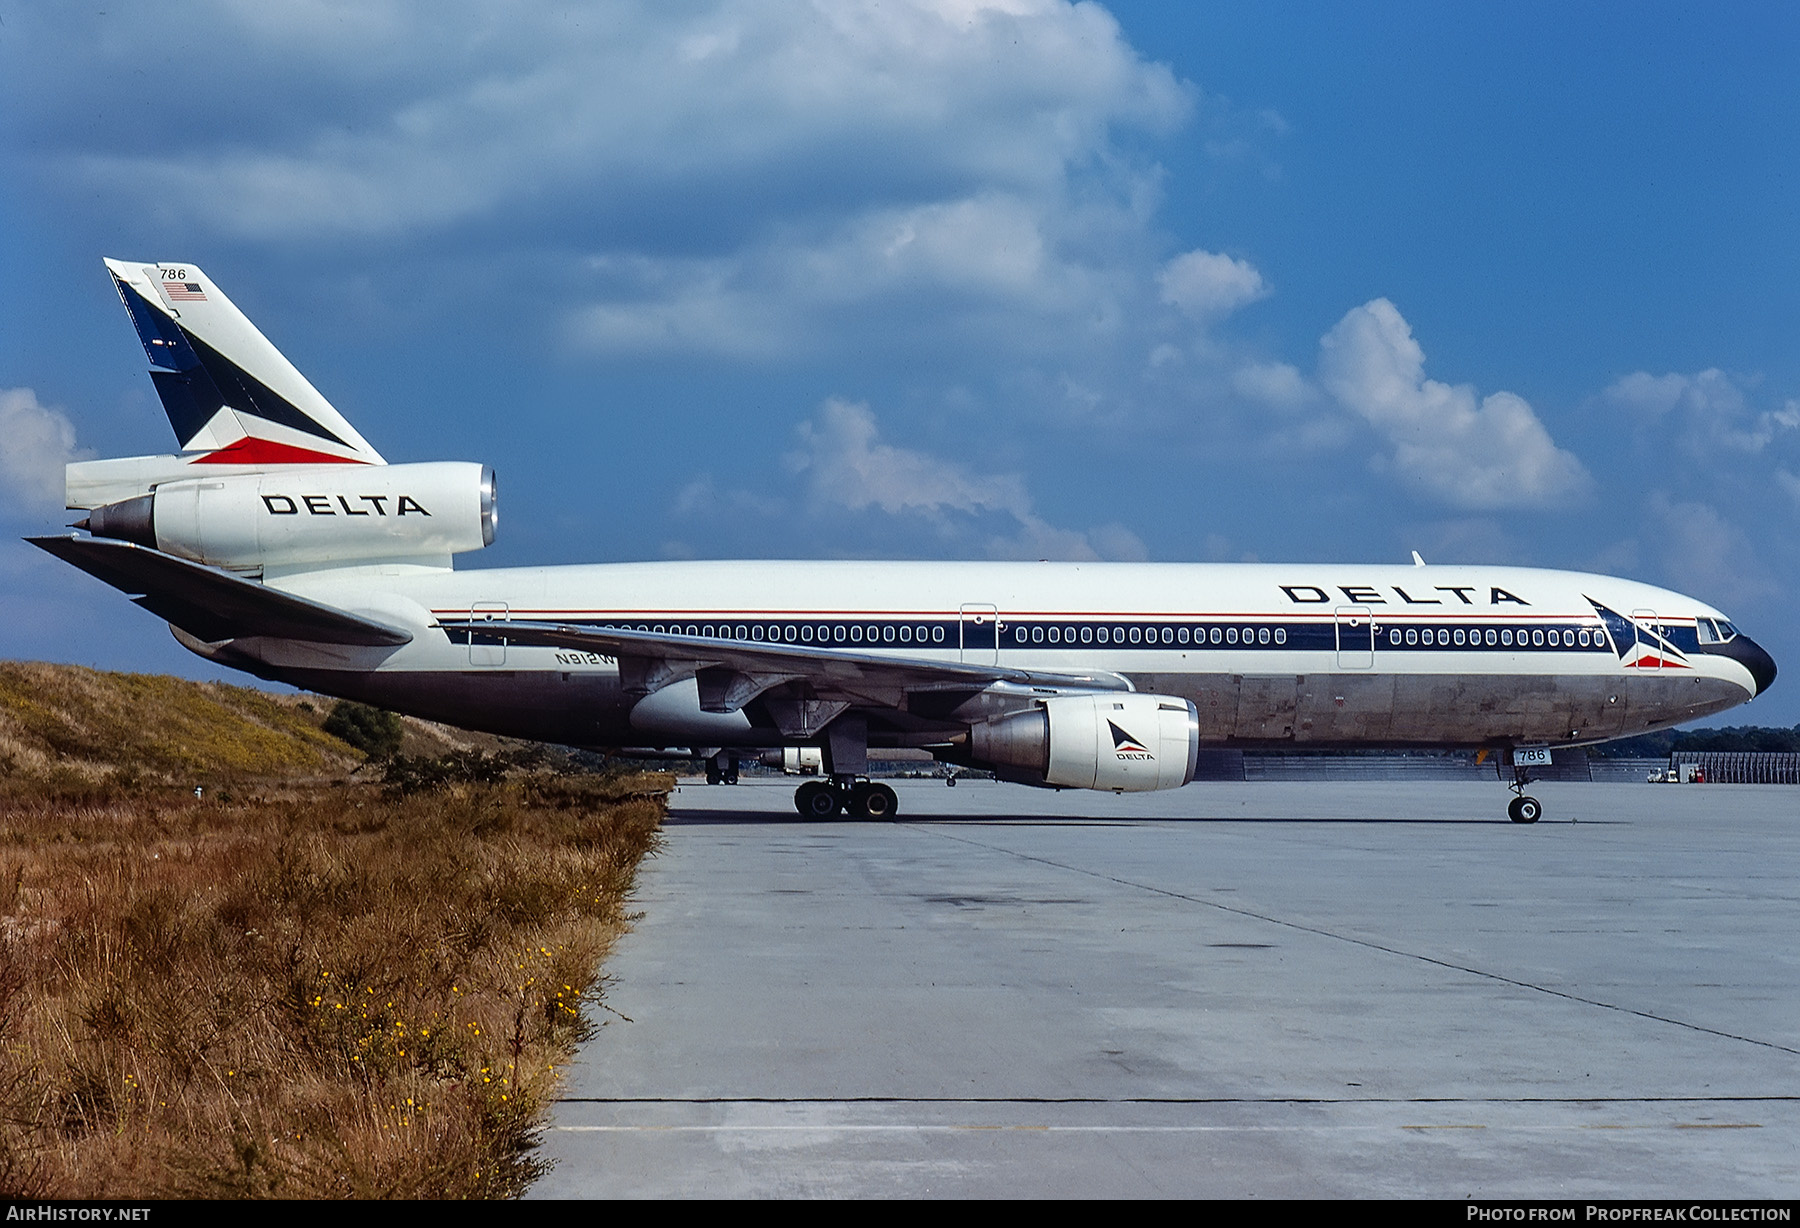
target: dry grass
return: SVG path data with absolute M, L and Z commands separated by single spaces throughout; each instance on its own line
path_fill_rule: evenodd
M 318 728 L 321 717 L 301 707 L 301 700 L 218 683 L 197 683 L 165 676 L 110 673 L 80 667 L 0 661 L 0 780 L 60 781 L 68 785 L 114 778 L 201 783 L 246 777 L 284 777 L 340 773 L 354 766 L 362 757 Z
M 670 777 L 646 774 L 594 777 L 537 776 L 408 797 L 340 779 L 283 783 L 220 770 L 193 748 L 133 733 L 117 708 L 118 676 L 32 678 L 34 667 L 0 666 L 0 797 L 0 1194 L 30 1197 L 502 1197 L 518 1194 L 541 1169 L 531 1150 L 563 1063 L 596 1022 L 599 962 L 626 925 L 624 905 L 639 860 L 654 847 Z M 176 714 L 219 755 L 263 775 L 322 772 L 351 759 L 282 701 L 233 688 L 131 678 L 146 701 Z M 151 777 L 157 770 L 212 779 L 204 799 Z M 121 738 L 130 755 L 81 753 L 90 737 Z
M 78 795 L 93 784 L 180 783 L 190 787 L 253 777 L 286 779 L 340 777 L 362 763 L 362 754 L 320 728 L 334 701 L 316 696 L 272 693 L 216 682 L 199 683 L 166 676 L 117 673 L 59 664 L 0 661 L 0 793 L 26 779 L 33 794 L 54 785 Z M 402 753 L 416 758 L 469 752 L 500 753 L 528 744 L 403 716 Z
M 177 793 L 78 806 L 13 798 L 0 803 L 0 1181 L 9 1195 L 76 1197 L 163 1196 L 491 1197 L 515 1194 L 538 1172 L 529 1149 L 562 1063 L 590 1028 L 599 962 L 625 925 L 623 906 L 638 860 L 655 842 L 667 778 L 638 776 L 584 781 L 530 781 L 394 800 L 367 786 L 304 789 L 277 796 L 201 802 Z

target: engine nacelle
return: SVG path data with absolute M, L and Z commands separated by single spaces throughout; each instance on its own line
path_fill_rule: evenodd
M 1196 706 L 1184 699 L 1137 693 L 1062 696 L 1043 701 L 1039 708 L 972 726 L 969 745 L 974 759 L 985 765 L 1020 770 L 1048 785 L 1116 791 L 1150 791 L 1181 787 L 1194 778 L 1199 750 L 1199 724 Z
M 149 494 L 93 509 L 85 525 L 95 535 L 130 541 L 205 564 L 237 570 L 257 570 L 269 565 L 323 565 L 395 559 L 439 558 L 484 547 L 493 541 L 497 523 L 495 475 L 490 467 L 460 461 L 393 465 L 335 465 L 162 482 Z
M 823 753 L 819 747 L 789 747 L 761 751 L 759 761 L 765 766 L 779 768 L 787 775 L 823 775 Z

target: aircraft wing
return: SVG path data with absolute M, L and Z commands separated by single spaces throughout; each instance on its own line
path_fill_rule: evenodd
M 208 642 L 256 636 L 355 646 L 398 646 L 411 642 L 411 633 L 165 553 L 124 541 L 68 535 L 26 538 L 30 542 L 128 594 L 139 605 L 199 639 Z
M 816 695 L 854 703 L 893 706 L 906 694 L 928 691 L 975 692 L 999 682 L 1057 693 L 1131 690 L 1131 684 L 1120 675 L 1105 671 L 1065 673 L 894 656 L 851 650 L 638 631 L 633 629 L 522 621 L 489 622 L 465 619 L 439 619 L 439 627 L 485 642 L 556 648 L 616 656 L 627 689 L 647 693 L 689 676 L 698 677 L 702 709 L 715 712 L 733 712 L 766 690 L 787 682 L 804 682 Z

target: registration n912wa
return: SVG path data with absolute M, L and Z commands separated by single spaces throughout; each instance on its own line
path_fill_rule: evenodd
M 1024 785 L 1123 791 L 1174 789 L 1195 779 L 1209 749 L 1474 747 L 1513 767 L 1512 819 L 1531 823 L 1542 811 L 1523 788 L 1555 750 L 1666 727 L 1729 709 L 1760 694 L 1775 678 L 1774 661 L 1720 610 L 1680 593 L 1603 575 L 1503 567 L 1408 565 L 718 561 L 455 570 L 452 557 L 491 545 L 499 521 L 495 474 L 479 463 L 388 463 L 194 265 L 105 262 L 152 364 L 150 374 L 180 444 L 174 454 L 77 462 L 66 467 L 67 505 L 87 512 L 74 534 L 29 540 L 130 595 L 199 656 L 263 677 L 472 729 L 575 746 L 689 752 L 733 779 L 738 758 L 816 747 L 826 773 L 797 791 L 802 814 L 892 816 L 894 791 L 866 777 L 869 749 L 908 747 Z

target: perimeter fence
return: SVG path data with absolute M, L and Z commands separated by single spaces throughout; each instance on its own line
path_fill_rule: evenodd
M 1200 752 L 1196 780 L 1214 781 L 1486 781 L 1511 779 L 1511 770 L 1495 755 L 1479 763 L 1474 752 L 1302 753 L 1277 754 L 1207 747 Z M 1551 765 L 1531 769 L 1533 781 L 1625 783 L 1689 779 L 1697 766 L 1708 783 L 1800 784 L 1800 752 L 1677 752 L 1669 757 L 1589 757 L 1585 748 L 1558 748 Z M 870 758 L 876 775 L 940 777 L 947 769 L 921 756 L 922 762 L 886 762 L 879 751 Z
M 1800 785 L 1800 753 L 1784 752 L 1706 752 L 1678 751 L 1670 756 L 1669 768 L 1685 779 L 1684 765 L 1692 765 L 1702 773 L 1707 783 Z

